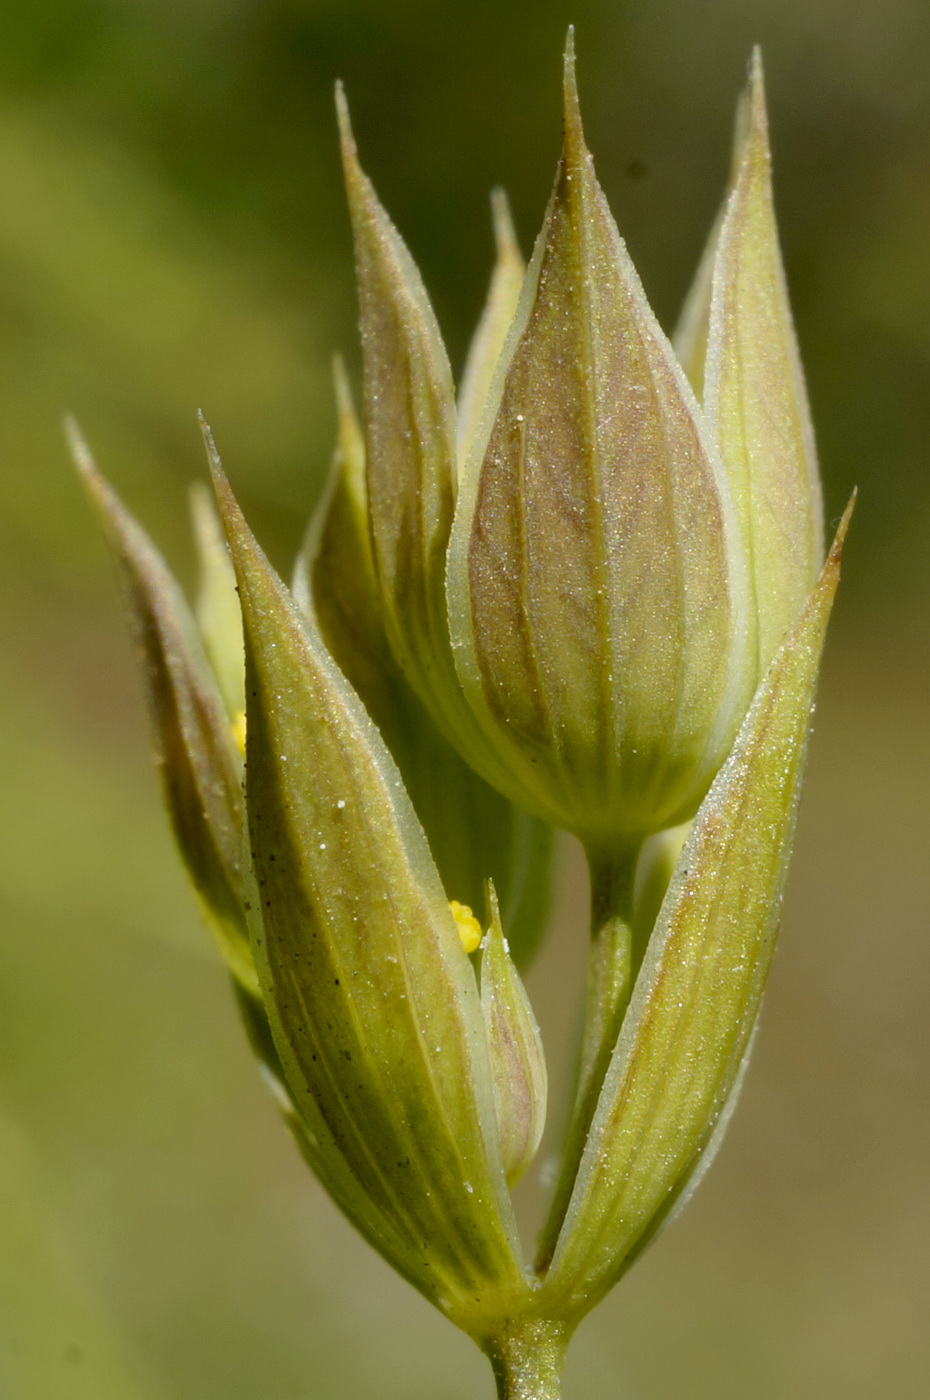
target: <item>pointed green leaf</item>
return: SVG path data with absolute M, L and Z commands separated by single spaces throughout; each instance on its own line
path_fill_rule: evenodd
M 504 936 L 493 882 L 488 885 L 490 926 L 482 944 L 480 983 L 481 1002 L 487 1028 L 495 1102 L 502 1157 L 509 1184 L 513 1185 L 522 1177 L 536 1155 L 545 1125 L 548 1089 L 544 1050 L 535 1016 Z
M 671 878 L 691 826 L 687 823 L 653 835 L 643 846 L 637 864 L 632 915 L 633 965 L 638 968 L 661 907 Z
M 545 1287 L 556 1305 L 579 1317 L 604 1294 L 651 1238 L 678 1201 L 714 1138 L 715 1126 L 729 1105 L 757 1016 L 777 932 L 820 657 L 839 572 L 840 551 L 849 515 L 848 510 L 820 579 L 762 683 L 730 755 L 700 809 L 673 876 L 605 1081 L 567 1214 L 548 1226 L 542 1250 L 545 1262 L 555 1250 Z
M 91 499 L 102 520 L 121 572 L 143 673 L 163 791 L 177 843 L 208 923 L 233 974 L 247 988 L 258 991 L 242 903 L 243 876 L 242 857 L 244 824 L 240 764 L 233 733 L 185 599 L 157 550 L 99 473 L 75 427 L 69 429 L 73 454 Z
M 566 58 L 564 149 L 556 186 L 496 384 L 497 412 L 463 473 L 448 561 L 448 606 L 456 665 L 469 702 L 519 778 L 520 798 L 530 809 L 600 845 L 659 829 L 692 815 L 733 738 L 744 688 L 740 642 L 745 589 L 735 526 L 719 467 L 703 440 L 700 412 L 670 346 L 654 318 L 596 178 L 583 140 L 570 52 Z
M 311 522 L 295 571 L 293 594 L 302 608 L 316 620 L 328 648 L 365 703 L 380 728 L 380 714 L 391 706 L 391 675 L 397 671 L 385 636 L 369 531 L 364 442 L 342 362 L 337 360 L 334 367 L 337 408 L 337 437 L 328 484 Z
M 486 303 L 470 348 L 458 400 L 457 437 L 459 462 L 464 462 L 468 457 L 472 442 L 479 428 L 495 369 L 518 306 L 525 269 L 513 225 L 505 190 L 497 188 L 492 195 L 492 209 L 497 256 Z
M 714 272 L 721 229 L 727 210 L 729 199 L 740 172 L 750 123 L 749 95 L 745 92 L 738 101 L 734 129 L 734 138 L 730 177 L 726 198 L 714 222 L 672 339 L 673 348 L 699 401 L 703 403 L 707 344 L 709 330 Z
M 451 373 L 439 329 L 418 269 L 359 165 L 342 89 L 336 88 L 344 169 L 355 247 L 363 360 L 366 469 L 370 531 L 384 631 L 398 668 L 447 739 L 485 779 L 500 791 L 508 792 L 509 773 L 463 696 L 453 657 L 446 611 L 445 564 L 456 490 L 455 413 Z
M 822 506 L 813 433 L 779 247 L 771 187 L 771 163 L 760 56 L 754 53 L 741 162 L 720 232 L 715 265 L 706 370 L 705 409 L 732 487 L 748 556 L 759 675 L 764 671 L 811 588 L 822 560 Z
M 510 1203 L 499 1158 L 486 1039 L 474 977 L 424 838 L 397 770 L 357 698 L 257 546 L 219 472 L 217 490 L 242 598 L 247 664 L 247 807 L 261 922 L 253 931 L 263 997 L 290 1092 L 327 1162 L 325 1182 L 350 1176 L 392 1233 L 378 1242 L 382 1252 L 465 1330 L 473 1330 L 523 1288 Z
M 244 655 L 241 617 L 234 573 L 225 538 L 208 492 L 200 482 L 191 491 L 192 516 L 200 564 L 199 588 L 196 605 L 196 616 L 203 643 L 230 720 L 236 725 L 245 708 L 244 685 Z
M 370 551 L 363 444 L 343 374 L 336 374 L 340 426 L 330 483 L 313 523 L 296 572 L 294 593 L 304 608 L 316 619 L 326 646 L 359 696 L 394 758 L 424 830 L 447 894 L 474 908 L 481 906 L 488 877 L 496 882 L 516 958 L 525 966 L 540 943 L 550 909 L 552 833 L 548 827 L 518 811 L 478 776 L 445 740 L 394 662 L 382 629 L 380 603 Z
M 372 542 L 386 634 L 399 664 L 410 683 L 445 707 L 445 688 L 454 677 L 447 638 L 443 566 L 454 504 L 455 470 L 454 393 L 451 372 L 436 320 L 418 269 L 358 163 L 342 90 L 337 93 L 346 184 L 355 245 L 363 359 L 367 478 Z
M 679 320 L 672 337 L 673 349 L 698 400 L 703 401 L 707 347 L 710 319 L 711 296 L 718 243 L 725 207 L 718 214 L 706 243 L 693 281 L 683 306 Z

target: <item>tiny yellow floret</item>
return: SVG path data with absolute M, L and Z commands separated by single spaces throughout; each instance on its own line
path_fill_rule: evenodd
M 239 710 L 231 722 L 232 735 L 240 753 L 244 758 L 245 753 L 246 735 L 246 714 L 244 710 Z
M 456 922 L 461 940 L 466 953 L 470 954 L 476 951 L 483 937 L 483 931 L 471 908 L 453 899 L 450 903 L 450 909 Z

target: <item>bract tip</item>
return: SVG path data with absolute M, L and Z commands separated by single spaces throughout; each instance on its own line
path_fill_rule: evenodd
M 357 152 L 344 85 L 341 79 L 335 84 L 335 104 L 342 152 L 344 161 L 355 157 Z
M 749 75 L 747 95 L 748 99 L 750 128 L 755 132 L 759 132 L 767 137 L 768 124 L 765 94 L 764 74 L 761 47 L 757 44 L 753 48 L 749 64 Z
M 839 523 L 829 555 L 829 563 L 838 564 L 841 558 L 845 541 L 849 526 L 856 504 L 858 492 L 858 488 L 854 488 Z
M 343 356 L 337 352 L 332 358 L 332 372 L 337 409 L 341 417 L 352 410 L 351 394 L 348 377 Z
M 198 412 L 198 416 L 218 507 L 225 526 L 231 513 L 235 513 L 238 508 L 223 467 L 211 430 L 202 413 Z
M 584 139 L 577 88 L 574 37 L 574 26 L 569 26 L 563 60 L 563 117 L 564 153 L 566 157 L 577 159 L 584 153 Z
M 504 188 L 499 186 L 492 189 L 491 198 L 492 219 L 496 249 L 499 257 L 514 253 L 519 257 L 519 249 L 508 197 Z
M 70 452 L 76 467 L 86 483 L 97 479 L 98 473 L 95 463 L 75 417 L 71 415 L 66 415 L 63 425 Z

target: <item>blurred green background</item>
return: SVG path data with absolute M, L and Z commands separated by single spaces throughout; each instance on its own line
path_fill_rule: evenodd
M 194 412 L 203 407 L 254 525 L 282 567 L 289 561 L 327 462 L 333 428 L 328 357 L 339 348 L 357 365 L 349 237 L 335 148 L 331 84 L 346 79 L 364 161 L 420 263 L 458 365 L 483 296 L 491 252 L 486 192 L 505 183 L 527 250 L 541 219 L 559 147 L 559 57 L 566 23 L 575 21 L 587 132 L 603 181 L 660 318 L 671 326 L 726 179 L 732 107 L 752 42 L 765 47 L 782 236 L 818 431 L 831 521 L 856 483 L 861 494 L 824 675 L 794 874 L 756 1062 L 727 1146 L 692 1206 L 583 1328 L 570 1355 L 566 1400 L 925 1400 L 930 1359 L 930 628 L 930 5 L 914 0 L 398 0 L 10 0 L 0 27 L 0 969 L 0 1396 L 7 1400 L 340 1400 L 360 1396 L 479 1400 L 492 1391 L 482 1358 L 357 1240 L 301 1166 L 251 1065 L 220 968 L 198 924 L 158 805 L 140 699 L 108 560 L 62 447 L 61 415 L 76 413 L 102 465 L 187 579 L 186 486 L 204 467 Z M 530 982 L 553 1045 L 572 1024 L 581 953 L 578 860 L 570 852 L 556 935 Z

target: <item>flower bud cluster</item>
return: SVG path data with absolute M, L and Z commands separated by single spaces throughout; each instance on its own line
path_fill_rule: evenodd
M 194 498 L 203 583 L 195 618 L 156 551 L 77 446 L 78 458 L 123 567 L 147 679 L 167 804 L 187 867 L 234 978 L 249 1033 L 308 1161 L 343 1211 L 398 1270 L 487 1350 L 501 1375 L 521 1336 L 549 1330 L 559 1345 L 681 1203 L 714 1153 L 738 1092 L 775 938 L 823 637 L 838 577 L 843 526 L 823 565 L 821 504 L 812 433 L 775 229 L 761 69 L 757 55 L 740 113 L 730 188 L 673 342 L 658 326 L 599 184 L 582 133 L 570 41 L 564 68 L 564 150 L 532 261 L 524 268 L 502 194 L 493 200 L 498 262 L 458 395 L 433 311 L 415 264 L 360 167 L 343 94 L 337 98 L 358 276 L 363 367 L 362 423 L 337 365 L 338 441 L 330 480 L 288 588 L 250 534 L 206 432 L 220 512 Z M 547 1072 L 539 1030 L 520 976 L 545 926 L 553 827 L 580 837 L 593 873 L 589 984 L 579 1076 L 551 1212 L 533 1266 L 525 1264 L 509 1191 L 537 1154 L 546 1118 Z

